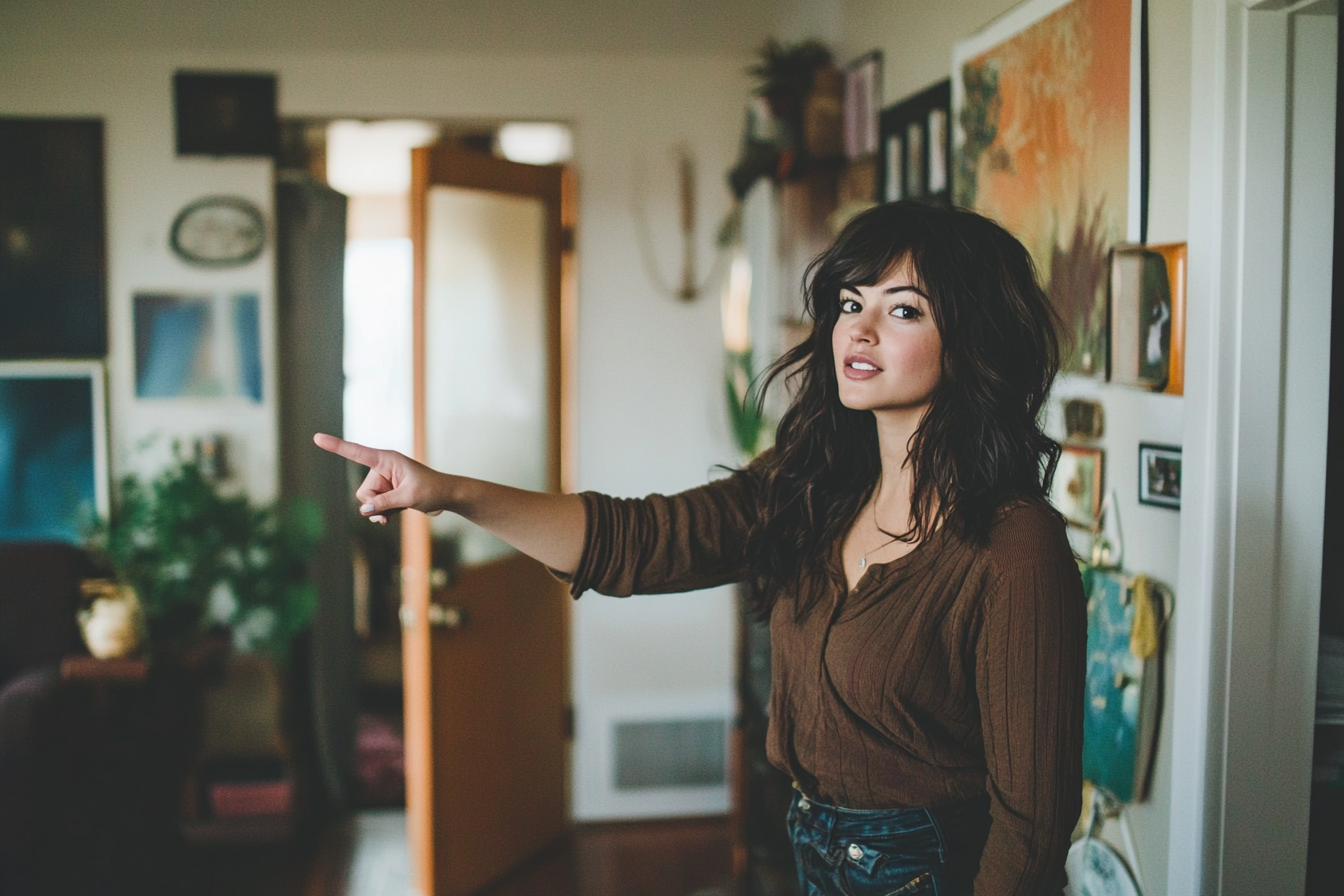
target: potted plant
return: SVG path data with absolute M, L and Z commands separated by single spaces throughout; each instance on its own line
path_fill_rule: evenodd
M 195 462 L 181 457 L 148 483 L 129 475 L 118 484 L 111 517 L 96 528 L 91 546 L 103 556 L 118 580 L 134 588 L 144 611 L 152 651 L 176 654 L 188 651 L 207 634 L 227 632 L 233 651 L 240 653 L 265 653 L 283 662 L 294 636 L 306 628 L 316 607 L 317 594 L 305 566 L 322 535 L 322 519 L 314 503 L 300 500 L 254 505 L 245 494 L 225 494 Z

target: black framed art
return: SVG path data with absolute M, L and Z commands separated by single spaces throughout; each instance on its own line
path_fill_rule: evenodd
M 952 181 L 951 152 L 951 81 L 945 80 L 890 106 L 881 113 L 877 189 L 876 200 L 922 199 L 950 206 Z
M 1181 504 L 1182 449 L 1178 446 L 1144 443 L 1139 443 L 1139 503 L 1180 510 Z
M 173 78 L 176 130 L 176 150 L 178 155 L 238 156 L 274 156 L 279 145 L 276 76 L 267 74 L 191 72 L 178 71 Z
M 0 117 L 0 359 L 99 358 L 106 354 L 106 274 L 103 124 L 102 120 Z

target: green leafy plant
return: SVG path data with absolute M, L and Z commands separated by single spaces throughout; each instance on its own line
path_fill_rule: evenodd
M 753 376 L 753 353 L 749 347 L 746 351 L 726 351 L 725 356 L 725 394 L 735 443 L 746 458 L 753 458 L 765 447 L 763 443 L 769 427 L 761 408 L 759 383 Z
M 758 53 L 759 61 L 748 69 L 748 74 L 756 80 L 755 93 L 768 99 L 773 105 L 778 104 L 774 114 L 784 117 L 801 110 L 802 102 L 813 86 L 813 80 L 818 67 L 832 63 L 832 53 L 821 41 L 810 39 L 791 44 L 784 44 L 772 37 L 762 45 Z
M 110 520 L 98 524 L 90 546 L 103 555 L 117 578 L 135 588 L 146 615 L 153 649 L 181 648 L 211 629 L 228 628 L 235 651 L 264 652 L 283 660 L 295 635 L 306 628 L 316 607 L 317 591 L 308 578 L 306 563 L 322 536 L 322 519 L 316 505 L 303 499 L 254 506 L 245 494 L 224 495 L 194 462 L 180 458 L 148 483 L 130 475 L 120 480 Z

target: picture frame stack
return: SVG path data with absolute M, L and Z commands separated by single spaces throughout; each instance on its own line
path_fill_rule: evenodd
M 7 497 L 0 511 L 0 542 L 47 540 L 81 544 L 94 520 L 108 511 L 107 413 L 105 360 L 108 344 L 104 122 L 94 118 L 36 118 L 0 116 L 0 493 Z
M 879 138 L 880 160 L 876 199 L 881 202 L 917 199 L 951 206 L 953 169 L 950 164 L 952 147 L 951 108 L 951 80 L 945 79 L 886 108 L 880 115 Z

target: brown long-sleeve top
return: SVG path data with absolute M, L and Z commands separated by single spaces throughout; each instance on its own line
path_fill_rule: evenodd
M 1086 616 L 1081 581 L 1059 518 L 1044 504 L 1026 502 L 1004 510 L 984 546 L 970 543 L 943 527 L 905 556 L 887 564 L 873 564 L 849 593 L 837 565 L 830 599 L 799 620 L 792 595 L 780 595 L 771 614 L 772 664 L 768 756 L 816 801 L 860 810 L 936 806 L 989 793 L 991 825 L 974 891 L 979 896 L 1059 894 L 1070 833 L 1079 815 Z M 681 494 L 629 500 L 585 492 L 586 544 L 570 588 L 576 597 L 589 588 L 611 595 L 686 591 L 739 580 L 746 574 L 744 543 L 756 502 L 756 476 L 749 470 Z

